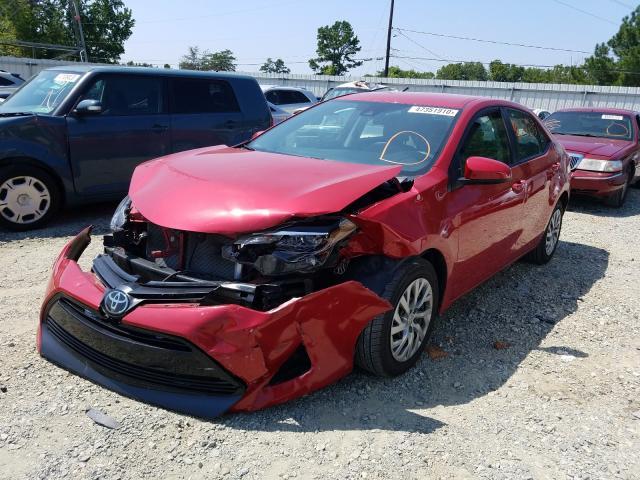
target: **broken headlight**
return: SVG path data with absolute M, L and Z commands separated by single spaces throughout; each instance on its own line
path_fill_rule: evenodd
M 259 233 L 239 238 L 231 245 L 224 247 L 222 253 L 223 257 L 238 263 L 251 265 L 262 274 L 268 276 L 295 273 L 308 273 L 324 267 L 332 266 L 338 256 L 337 247 L 356 230 L 356 225 L 347 219 L 341 218 L 309 224 L 299 224 L 288 226 L 276 231 Z
M 110 228 L 112 232 L 118 232 L 123 230 L 128 218 L 129 213 L 131 208 L 131 199 L 127 195 L 119 204 L 116 209 L 110 223 Z

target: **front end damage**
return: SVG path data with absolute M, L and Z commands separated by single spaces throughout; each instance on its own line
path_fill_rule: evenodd
M 344 217 L 327 216 L 285 225 L 269 231 L 233 239 L 215 234 L 171 230 L 148 222 L 141 214 L 124 202 L 125 221 L 112 225 L 114 233 L 105 237 L 105 251 L 94 260 L 91 273 L 83 271 L 76 262 L 90 241 L 90 230 L 83 231 L 67 245 L 56 261 L 40 317 L 39 352 L 52 362 L 119 393 L 179 412 L 210 418 L 228 411 L 255 410 L 296 398 L 336 381 L 351 371 L 356 341 L 363 328 L 376 316 L 390 309 L 391 305 L 348 274 L 347 240 L 357 227 Z M 109 291 L 124 294 L 126 308 L 121 312 L 106 303 Z

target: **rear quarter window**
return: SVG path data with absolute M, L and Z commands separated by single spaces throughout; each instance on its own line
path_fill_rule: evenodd
M 240 108 L 235 94 L 229 82 L 222 80 L 210 79 L 188 79 L 171 79 L 170 97 L 171 113 L 176 114 L 224 113 L 235 112 L 239 112 Z

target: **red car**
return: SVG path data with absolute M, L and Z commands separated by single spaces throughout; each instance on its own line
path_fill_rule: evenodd
M 574 193 L 592 196 L 603 199 L 609 206 L 620 207 L 624 204 L 629 186 L 637 182 L 640 177 L 640 154 L 639 132 L 640 116 L 636 113 L 628 110 L 607 108 L 577 108 L 560 110 L 545 118 L 544 123 L 566 150 L 571 158 L 571 189 Z
M 296 398 L 336 381 L 357 365 L 379 376 L 397 376 L 414 365 L 423 351 L 437 315 L 448 308 L 453 301 L 524 255 L 541 264 L 549 261 L 557 247 L 563 213 L 569 198 L 569 158 L 535 117 L 518 104 L 485 98 L 417 93 L 378 92 L 352 95 L 319 104 L 236 147 L 213 147 L 175 154 L 142 164 L 135 171 L 128 196 L 115 211 L 103 253 L 94 259 L 92 271 L 82 271 L 77 262 L 91 238 L 88 228 L 68 243 L 56 261 L 41 313 L 38 349 L 45 358 L 111 389 L 160 406 L 209 418 L 227 411 L 255 410 Z

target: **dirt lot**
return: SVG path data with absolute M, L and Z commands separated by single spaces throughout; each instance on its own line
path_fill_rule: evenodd
M 69 237 L 90 222 L 104 233 L 112 205 L 85 208 L 81 214 L 67 214 L 48 229 L 27 234 L 0 234 L 0 478 L 103 478 L 107 479 L 174 478 L 260 479 L 265 478 L 357 478 L 640 479 L 640 190 L 632 190 L 626 207 L 616 212 L 589 201 L 574 201 L 565 218 L 562 240 L 554 260 L 544 268 L 518 262 L 462 300 L 442 318 L 433 338 L 449 355 L 433 361 L 426 354 L 415 369 L 401 378 L 382 380 L 357 372 L 335 385 L 301 400 L 254 414 L 229 415 L 211 423 L 158 409 L 124 398 L 67 373 L 41 359 L 34 348 L 38 312 L 52 260 Z M 113 431 L 95 424 L 84 413 L 88 407 L 96 408 L 121 422 L 121 428 Z M 101 248 L 98 237 L 81 260 L 85 266 Z M 494 349 L 495 341 L 508 342 L 508 349 Z

